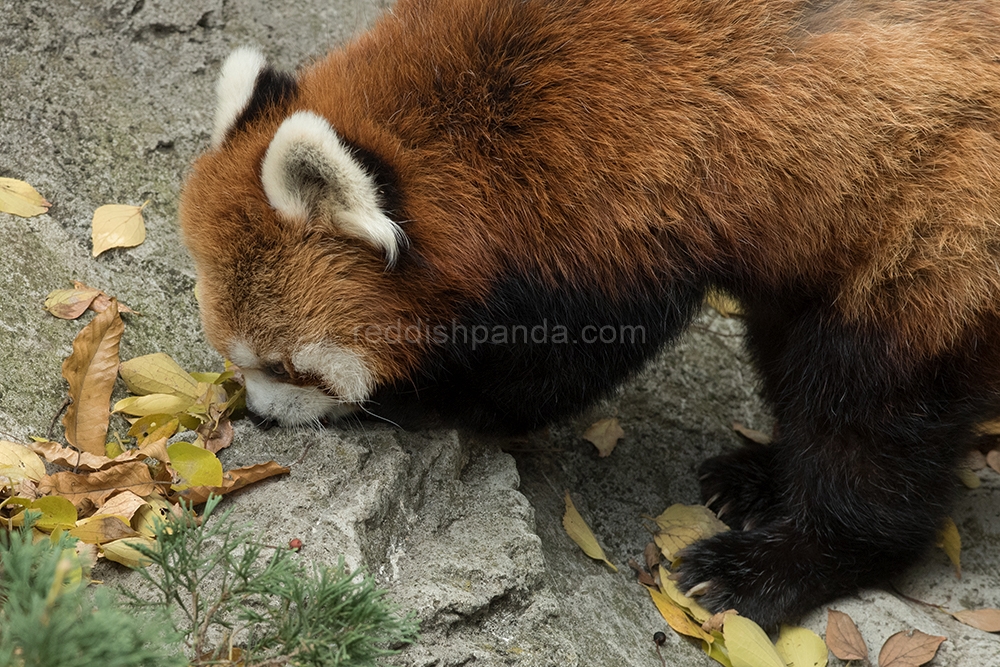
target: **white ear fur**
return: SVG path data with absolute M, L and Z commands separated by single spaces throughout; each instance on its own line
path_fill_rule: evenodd
M 335 224 L 348 234 L 365 241 L 384 251 L 388 265 L 394 263 L 406 238 L 400 227 L 382 212 L 375 183 L 351 154 L 325 119 L 314 113 L 302 111 L 292 115 L 284 121 L 277 131 L 262 162 L 261 173 L 262 185 L 272 207 L 289 220 L 305 222 L 317 214 Z
M 217 103 L 213 130 L 211 140 L 211 147 L 216 148 L 220 146 L 231 128 L 247 106 L 253 95 L 258 76 L 266 65 L 266 58 L 257 50 L 250 47 L 242 47 L 233 51 L 228 57 L 222 67 L 216 87 Z

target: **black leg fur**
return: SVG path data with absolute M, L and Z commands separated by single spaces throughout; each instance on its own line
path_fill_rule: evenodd
M 997 352 L 970 337 L 956 354 L 910 366 L 900 363 L 889 340 L 831 320 L 820 308 L 801 303 L 794 313 L 759 309 L 748 317 L 748 344 L 760 370 L 765 398 L 769 399 L 781 426 L 781 438 L 769 448 L 753 447 L 705 463 L 702 489 L 705 499 L 721 494 L 714 507 L 729 506 L 723 518 L 737 529 L 749 521 L 752 529 L 727 532 L 688 547 L 679 568 L 679 583 L 684 591 L 703 583 L 702 603 L 713 612 L 734 608 L 768 628 L 791 619 L 837 596 L 883 580 L 911 565 L 930 544 L 948 508 L 954 486 L 953 467 L 972 442 L 972 424 L 994 412 L 996 388 L 982 368 L 997 367 Z

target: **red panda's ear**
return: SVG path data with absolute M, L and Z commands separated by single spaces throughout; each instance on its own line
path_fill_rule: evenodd
M 266 60 L 260 52 L 250 47 L 244 47 L 235 50 L 229 55 L 222 67 L 216 87 L 216 112 L 211 141 L 211 145 L 214 149 L 220 146 L 252 99 L 259 75 L 266 66 Z
M 262 185 L 272 207 L 288 220 L 303 223 L 317 217 L 337 226 L 345 233 L 366 242 L 383 251 L 389 266 L 394 263 L 407 240 L 399 225 L 388 218 L 380 207 L 377 185 L 371 175 L 367 173 L 326 120 L 314 112 L 296 112 L 284 121 L 277 131 L 264 157 L 261 168 Z

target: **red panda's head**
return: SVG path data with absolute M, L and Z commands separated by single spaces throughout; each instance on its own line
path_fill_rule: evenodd
M 365 333 L 374 323 L 407 322 L 412 315 L 396 295 L 399 286 L 393 269 L 408 241 L 402 227 L 387 208 L 392 183 L 381 182 L 321 115 L 309 110 L 294 110 L 299 91 L 296 79 L 269 68 L 258 51 L 239 49 L 226 60 L 217 88 L 218 102 L 211 150 L 196 163 L 183 191 L 181 218 L 185 240 L 197 262 L 199 297 L 206 334 L 213 345 L 242 369 L 247 385 L 249 407 L 260 415 L 288 424 L 311 422 L 325 416 L 336 416 L 369 399 L 377 386 L 406 374 L 416 349 Z

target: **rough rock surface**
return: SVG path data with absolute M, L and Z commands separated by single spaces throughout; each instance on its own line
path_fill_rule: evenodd
M 705 313 L 690 334 L 612 402 L 525 439 L 496 442 L 446 431 L 408 433 L 373 423 L 347 428 L 260 431 L 245 422 L 237 425 L 236 444 L 223 455 L 229 467 L 272 459 L 294 464 L 291 476 L 257 485 L 226 501 L 236 520 L 249 521 L 272 543 L 299 537 L 309 558 L 333 563 L 340 554 L 376 575 L 401 607 L 416 611 L 424 623 L 421 641 L 392 662 L 408 666 L 496 665 L 543 666 L 660 665 L 651 637 L 666 626 L 624 565 L 649 540 L 640 515 L 657 513 L 673 502 L 696 502 L 695 468 L 700 459 L 740 444 L 728 426 L 735 419 L 766 431 L 769 420 L 753 396 L 753 378 L 739 349 L 738 324 Z M 164 350 L 190 370 L 215 370 L 222 362 L 205 344 L 197 318 L 192 265 L 180 244 L 176 221 L 178 188 L 187 165 L 208 143 L 215 73 L 229 49 L 246 44 L 259 45 L 278 66 L 292 68 L 364 28 L 387 3 L 374 0 L 303 0 L 293 3 L 217 0 L 3 0 L 0 9 L 0 176 L 29 180 L 54 204 L 49 214 L 27 220 L 0 213 L 0 437 L 17 440 L 45 432 L 66 390 L 58 370 L 81 323 L 56 320 L 40 310 L 45 294 L 76 279 L 103 288 L 143 314 L 127 318 L 122 358 Z M 1000 605 L 1000 477 L 985 471 L 981 488 L 963 494 L 954 516 L 964 539 L 962 580 L 958 582 L 940 551 L 894 585 L 909 596 L 951 609 Z M 958 624 L 946 615 L 883 590 L 870 590 L 836 603 L 856 620 L 874 653 L 888 635 L 911 627 L 948 637 L 934 665 L 994 665 L 1000 652 L 998 638 Z M 104 203 L 138 204 L 146 200 L 147 243 L 90 257 L 89 224 L 93 209 Z M 615 574 L 578 551 L 560 526 L 566 488 L 620 570 Z M 594 420 L 614 414 L 627 434 L 611 456 L 602 460 L 578 435 Z M 698 648 L 669 633 L 662 655 L 667 665 L 709 665 Z M 818 609 L 803 622 L 822 634 L 826 612 Z M 129 579 L 109 567 L 106 578 Z

